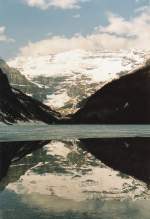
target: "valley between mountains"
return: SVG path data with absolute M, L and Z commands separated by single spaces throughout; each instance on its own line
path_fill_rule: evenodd
M 51 55 L 48 57 L 22 57 L 11 60 L 7 63 L 1 59 L 0 64 L 0 121 L 5 123 L 12 124 L 21 121 L 26 122 L 37 121 L 41 121 L 48 124 L 60 124 L 64 123 L 79 124 L 150 124 L 150 117 L 149 113 L 150 109 L 150 65 L 148 59 L 150 54 L 140 51 L 132 51 L 128 52 L 122 51 L 114 53 L 106 52 L 98 52 L 94 54 L 78 50 L 73 53 L 67 52 L 57 55 Z

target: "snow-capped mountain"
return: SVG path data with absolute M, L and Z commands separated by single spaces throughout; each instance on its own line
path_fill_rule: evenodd
M 93 93 L 101 87 L 106 83 L 121 76 L 142 65 L 149 56 L 150 52 L 131 50 L 133 51 L 120 51 L 116 52 L 104 51 L 96 51 L 96 52 L 80 50 L 74 50 L 56 54 L 51 54 L 43 56 L 38 55 L 33 57 L 17 57 L 14 59 L 8 61 L 9 66 L 16 68 L 31 81 L 33 82 L 41 88 L 43 88 L 43 101 L 45 104 L 53 106 L 55 109 L 68 113 L 68 109 L 74 111 L 80 107 L 78 103 Z

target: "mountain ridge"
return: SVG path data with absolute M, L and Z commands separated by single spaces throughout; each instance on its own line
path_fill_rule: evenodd
M 149 99 L 150 95 L 150 66 L 147 61 L 147 64 L 139 69 L 135 70 L 131 73 L 123 76 L 118 79 L 111 82 L 105 85 L 99 90 L 86 100 L 84 104 L 81 109 L 76 112 L 72 117 L 72 123 L 99 124 L 141 124 L 145 124 L 150 123 L 150 103 Z
M 150 109 L 150 104 L 149 100 L 150 94 L 150 65 L 148 60 L 144 66 L 135 70 L 132 73 L 122 76 L 118 79 L 113 80 L 105 85 L 89 97 L 84 99 L 85 100 L 79 103 L 78 104 L 80 108 L 76 113 L 69 114 L 65 116 L 55 111 L 50 107 L 31 97 L 25 94 L 18 89 L 14 88 L 10 85 L 6 74 L 0 69 L 0 121 L 10 124 L 19 121 L 29 122 L 30 121 L 40 121 L 44 122 L 48 124 L 91 124 L 150 124 L 150 117 L 149 113 Z
M 37 85 L 42 86 L 41 91 L 36 92 L 32 91 L 33 96 L 44 103 L 44 104 L 49 105 L 64 115 L 71 113 L 75 113 L 80 107 L 78 103 L 85 99 L 94 93 L 104 85 L 114 79 L 118 78 L 122 75 L 128 74 L 129 72 L 143 64 L 149 54 L 149 52 L 138 50 L 140 51 L 135 50 L 109 51 L 94 51 L 76 50 L 72 50 L 56 54 L 52 54 L 40 56 L 41 55 L 24 57 L 25 56 L 19 56 L 7 62 L 10 66 L 18 69 L 28 80 Z M 24 92 L 22 87 L 19 88 Z
M 60 114 L 52 110 L 50 107 L 46 106 L 37 100 L 34 99 L 29 96 L 28 96 L 19 90 L 15 88 L 12 88 L 5 73 L 0 69 L 0 121 L 5 123 L 8 124 L 16 123 L 18 121 L 28 122 L 35 121 L 39 121 L 44 122 L 50 124 L 55 122 L 59 119 L 60 115 Z

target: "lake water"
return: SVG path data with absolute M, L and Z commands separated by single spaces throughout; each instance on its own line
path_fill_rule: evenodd
M 85 125 L 77 126 L 61 125 L 62 126 L 28 125 L 11 126 L 0 126 L 0 219 L 79 219 L 125 219 L 129 218 L 134 219 L 150 219 L 150 125 L 124 125 L 101 125 L 91 126 Z
M 81 139 L 90 138 L 101 138 L 130 137 L 146 137 L 150 136 L 150 125 L 52 125 L 38 124 L 34 123 L 36 124 L 28 124 L 12 125 L 14 126 L 8 125 L 0 125 L 0 140 L 1 142 L 6 141 L 14 141 L 35 140 L 47 140 L 54 139 L 52 140 L 73 139 L 78 139 L 83 138 Z

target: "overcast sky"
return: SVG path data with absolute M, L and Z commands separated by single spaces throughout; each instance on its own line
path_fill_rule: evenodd
M 68 50 L 77 49 L 85 49 L 89 50 L 100 49 L 107 49 L 111 50 L 122 49 L 130 49 L 134 48 L 141 49 L 149 49 L 150 41 L 150 0 L 0 0 L 0 56 L 6 59 L 21 55 L 25 56 L 38 54 L 43 55 L 50 53 L 56 53 Z

